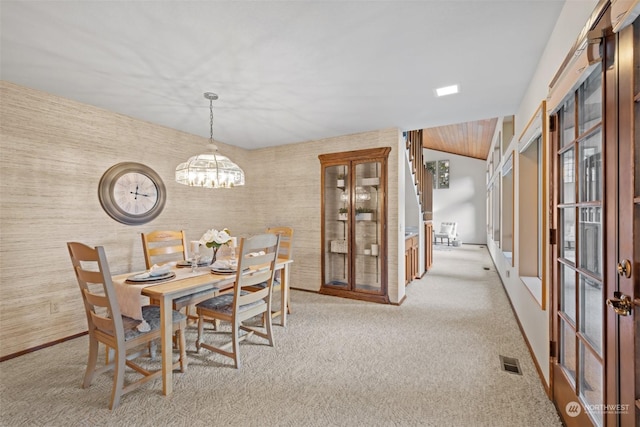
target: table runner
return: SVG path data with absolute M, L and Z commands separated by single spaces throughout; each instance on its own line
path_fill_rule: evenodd
M 150 330 L 149 326 L 142 316 L 142 306 L 149 304 L 149 298 L 141 294 L 143 289 L 149 286 L 171 282 L 177 280 L 209 274 L 210 274 L 209 266 L 197 268 L 195 272 L 191 272 L 191 268 L 178 268 L 174 267 L 171 271 L 177 275 L 172 279 L 158 282 L 146 283 L 130 283 L 126 282 L 126 278 L 119 280 L 113 280 L 113 284 L 120 309 L 122 315 L 141 321 L 137 328 L 140 332 L 146 332 Z M 139 273 L 133 273 L 130 275 L 141 274 Z

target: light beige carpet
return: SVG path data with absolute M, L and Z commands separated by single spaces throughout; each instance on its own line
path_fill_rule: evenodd
M 408 286 L 406 300 L 402 306 L 381 305 L 297 291 L 292 292 L 292 313 L 287 329 L 275 325 L 276 347 L 271 348 L 255 337 L 241 345 L 243 368 L 238 371 L 231 367 L 231 360 L 204 350 L 199 354 L 193 353 L 195 332 L 188 333 L 190 364 L 188 372 L 174 375 L 174 393 L 167 397 L 161 395 L 161 381 L 155 381 L 123 397 L 120 407 L 113 411 L 107 410 L 111 381 L 109 373 L 98 377 L 90 389 L 80 388 L 86 362 L 87 338 L 83 337 L 0 363 L 0 424 L 8 426 L 422 426 L 561 426 L 554 407 L 546 397 L 499 280 L 486 250 L 480 246 L 464 245 L 454 250 L 436 252 L 433 271 Z M 518 358 L 524 375 L 516 375 L 501 370 L 499 355 Z

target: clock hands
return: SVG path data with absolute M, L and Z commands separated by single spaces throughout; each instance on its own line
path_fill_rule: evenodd
M 137 200 L 137 196 L 151 197 L 148 195 L 150 194 L 139 193 L 138 190 L 139 186 L 137 184 L 136 187 L 135 192 L 131 191 L 128 193 L 136 195 L 135 196 L 134 199 Z

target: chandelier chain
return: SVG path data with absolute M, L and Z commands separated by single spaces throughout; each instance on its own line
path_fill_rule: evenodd
M 210 99 L 210 140 L 212 144 L 214 142 L 213 137 L 213 101 L 214 100 Z

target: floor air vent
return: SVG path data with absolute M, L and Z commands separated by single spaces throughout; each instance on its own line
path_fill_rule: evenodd
M 522 375 L 522 374 L 518 359 L 504 356 L 500 355 L 500 359 L 502 370 L 511 373 L 515 374 Z
M 483 267 L 484 270 L 488 271 L 491 269 L 488 267 Z

